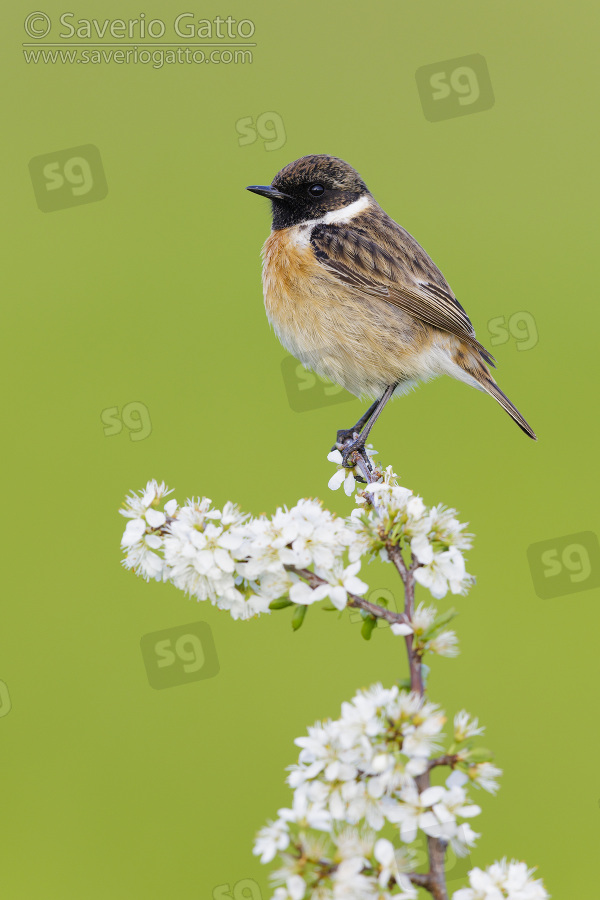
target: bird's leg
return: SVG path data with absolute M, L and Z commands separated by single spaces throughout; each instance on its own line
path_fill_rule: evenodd
M 341 429 L 337 431 L 337 441 L 332 450 L 336 449 L 338 444 L 343 444 L 347 441 L 354 438 L 355 432 L 359 435 L 365 425 L 371 417 L 380 401 L 376 400 L 369 408 L 352 428 L 346 429 Z
M 342 449 L 342 465 L 347 468 L 353 468 L 356 463 L 353 461 L 355 453 L 359 453 L 368 465 L 368 460 L 365 449 L 366 441 L 370 432 L 385 406 L 393 394 L 398 384 L 394 384 L 388 386 L 380 400 L 376 402 L 368 412 L 368 421 L 359 437 L 347 446 Z

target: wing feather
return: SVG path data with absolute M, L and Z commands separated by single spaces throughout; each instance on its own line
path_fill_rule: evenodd
M 410 240 L 410 266 L 405 263 L 398 252 L 391 252 L 372 239 L 366 231 L 337 225 L 318 224 L 312 231 L 311 240 L 314 252 L 320 262 L 346 284 L 371 297 L 379 297 L 424 322 L 457 336 L 484 353 L 488 363 L 494 358 L 476 341 L 473 327 L 466 313 L 424 250 L 406 233 Z

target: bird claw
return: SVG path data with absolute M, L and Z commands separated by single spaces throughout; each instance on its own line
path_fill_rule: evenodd
M 364 440 L 358 438 L 342 450 L 342 466 L 345 468 L 354 468 L 356 465 L 359 457 L 361 457 L 367 465 L 369 461 L 365 449 Z
M 343 447 L 349 441 L 358 438 L 358 432 L 354 431 L 354 429 L 339 429 L 337 432 L 336 442 L 331 449 L 330 451 L 339 450 L 343 453 L 344 452 Z

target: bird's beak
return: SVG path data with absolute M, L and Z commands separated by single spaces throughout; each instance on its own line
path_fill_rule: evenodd
M 265 186 L 257 185 L 250 185 L 246 189 L 256 194 L 266 197 L 271 200 L 290 200 L 293 198 L 288 195 L 279 191 L 270 185 Z

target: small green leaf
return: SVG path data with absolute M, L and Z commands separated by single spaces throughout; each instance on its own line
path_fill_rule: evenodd
M 431 625 L 421 636 L 422 641 L 427 641 L 431 639 L 453 619 L 458 615 L 458 611 L 452 608 L 443 613 L 438 615 Z
M 304 621 L 307 611 L 308 607 L 303 605 L 297 605 L 292 617 L 292 627 L 294 631 L 298 630 L 302 625 Z
M 410 691 L 411 689 L 411 682 L 410 678 L 406 678 L 404 679 L 399 679 L 397 682 L 398 686 L 402 689 Z
M 467 759 L 469 763 L 478 763 L 491 761 L 494 757 L 493 751 L 485 748 L 477 747 L 468 752 Z
M 377 626 L 377 619 L 372 616 L 368 616 L 364 621 L 361 628 L 361 633 L 362 637 L 366 640 L 370 640 L 373 631 Z
M 294 605 L 292 601 L 288 599 L 283 598 L 281 599 L 277 599 L 272 601 L 269 605 L 269 609 L 274 610 L 284 609 L 285 608 Z

